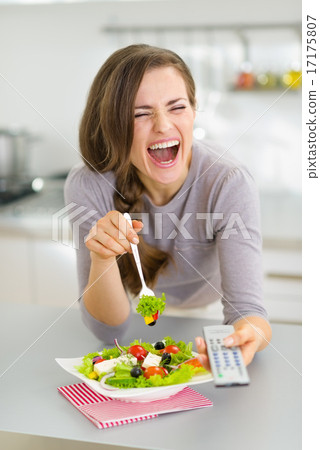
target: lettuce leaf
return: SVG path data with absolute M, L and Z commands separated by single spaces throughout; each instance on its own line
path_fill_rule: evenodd
M 166 303 L 166 298 L 164 293 L 162 293 L 162 297 L 158 298 L 154 296 L 143 295 L 140 300 L 138 304 L 136 309 L 137 313 L 139 313 L 144 317 L 155 315 L 158 310 L 161 315 L 163 311 L 164 311 Z
M 94 353 L 90 353 L 83 357 L 82 364 L 79 366 L 75 366 L 76 369 L 81 373 L 88 377 L 89 375 L 93 370 L 93 365 L 92 360 L 95 356 L 99 356 L 101 354 L 98 352 L 92 352 Z
M 191 356 L 187 355 L 181 351 L 175 354 L 171 354 L 171 358 L 170 365 L 176 366 L 192 358 L 193 357 L 192 353 Z
M 129 366 L 125 364 L 121 363 L 122 364 L 118 364 L 115 368 L 115 374 L 113 377 L 109 378 L 106 380 L 106 384 L 108 384 L 121 388 L 132 388 L 136 387 L 137 381 L 137 379 L 131 376 L 130 372 L 133 366 Z
M 120 350 L 116 347 L 109 349 L 104 348 L 101 353 L 101 355 L 104 359 L 109 360 L 109 359 L 118 358 L 121 354 Z M 122 346 L 121 348 L 123 348 Z
M 123 388 L 141 388 L 154 387 L 165 386 L 184 383 L 189 382 L 198 370 L 190 365 L 183 365 L 178 369 L 172 372 L 162 379 L 160 375 L 155 375 L 147 379 L 142 375 L 137 378 L 134 378 L 130 376 L 130 369 L 127 373 L 126 370 L 119 365 L 116 370 L 115 376 L 107 379 L 105 383 L 116 387 Z M 129 373 L 130 379 L 128 376 L 128 372 Z

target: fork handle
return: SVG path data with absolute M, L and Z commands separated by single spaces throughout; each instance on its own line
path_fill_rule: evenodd
M 130 242 L 131 247 L 138 271 L 143 288 L 144 287 L 146 287 L 146 285 L 143 274 L 142 269 L 139 253 L 137 245 Z M 126 219 L 129 223 L 132 228 L 132 221 L 130 216 L 128 213 L 124 213 L 125 220 Z

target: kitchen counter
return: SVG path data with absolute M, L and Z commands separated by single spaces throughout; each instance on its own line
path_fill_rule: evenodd
M 52 233 L 52 215 L 64 207 L 64 199 L 63 192 L 64 180 L 53 180 L 45 181 L 44 187 L 42 191 L 34 193 L 8 204 L 0 205 L 0 228 L 2 233 L 18 236 L 22 236 L 51 239 Z
M 165 414 L 151 420 L 100 431 L 58 393 L 57 387 L 77 382 L 76 378 L 65 372 L 55 362 L 55 357 L 75 357 L 102 348 L 102 344 L 82 325 L 78 309 L 67 310 L 48 306 L 1 303 L 0 308 L 1 325 L 0 330 L 0 342 L 4 343 L 0 360 L 0 387 L 1 406 L 0 417 L 0 431 L 94 443 L 103 443 L 107 449 L 113 446 L 143 449 L 193 450 L 198 447 L 205 448 L 260 450 L 280 449 L 301 450 L 301 327 L 297 325 L 273 325 L 273 340 L 267 349 L 257 355 L 248 370 L 251 381 L 249 387 L 215 388 L 212 382 L 192 387 L 213 401 L 213 407 L 178 413 Z M 140 316 L 134 314 L 132 323 L 122 341 L 127 344 L 136 337 L 153 342 L 171 334 L 175 339 L 192 340 L 202 333 L 202 327 L 214 321 L 163 316 L 154 328 L 145 327 Z

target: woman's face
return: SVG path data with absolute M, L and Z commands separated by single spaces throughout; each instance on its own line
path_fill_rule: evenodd
M 171 66 L 148 70 L 143 77 L 136 96 L 135 104 L 134 135 L 131 150 L 131 162 L 138 170 L 139 177 L 146 187 L 160 184 L 168 186 L 172 183 L 177 187 L 182 185 L 187 175 L 191 157 L 192 140 L 195 111 L 190 105 L 184 80 L 178 71 Z

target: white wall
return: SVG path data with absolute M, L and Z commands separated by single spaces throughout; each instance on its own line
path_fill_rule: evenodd
M 98 69 L 117 43 L 108 41 L 108 37 L 101 29 L 109 24 L 187 24 L 276 23 L 299 22 L 301 18 L 301 6 L 298 0 L 258 2 L 251 0 L 242 1 L 232 0 L 222 2 L 216 0 L 184 1 L 121 1 L 35 5 L 0 5 L 0 128 L 14 126 L 26 128 L 40 138 L 30 149 L 30 173 L 43 175 L 61 170 L 68 170 L 79 157 L 77 139 L 79 121 L 89 87 Z

